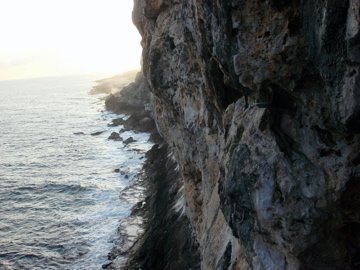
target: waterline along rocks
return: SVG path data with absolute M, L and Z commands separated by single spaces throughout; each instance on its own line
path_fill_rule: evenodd
M 147 159 L 144 166 L 145 196 L 146 194 L 144 213 L 139 213 L 145 218 L 145 226 L 143 234 L 130 250 L 130 256 L 124 269 L 199 269 L 199 254 L 196 241 L 191 232 L 191 227 L 188 218 L 183 214 L 184 201 L 182 185 L 177 168 L 177 164 L 172 158 L 172 153 L 168 151 L 168 147 L 164 142 L 155 145 L 146 155 Z
M 360 33 L 360 5 L 358 0 L 335 1 L 331 0 L 243 0 L 221 1 L 136 0 L 132 18 L 142 36 L 143 54 L 143 72 L 150 86 L 153 111 L 159 131 L 168 144 L 178 164 L 184 191 L 185 214 L 189 219 L 198 243 L 200 269 L 357 269 L 360 264 L 360 149 L 359 145 L 360 117 Z
M 153 117 L 153 113 L 148 85 L 143 75 L 139 73 L 134 82 L 110 95 L 105 99 L 106 109 L 119 113 L 127 114 L 126 120 L 122 118 L 114 119 L 109 125 L 113 127 L 124 126 L 120 133 L 127 129 L 137 132 L 147 132 L 151 134 L 149 140 L 155 145 L 146 154 L 146 159 L 142 171 L 137 175 L 135 183 L 127 191 L 129 195 L 138 193 L 130 190 L 146 190 L 140 194 L 140 199 L 132 210 L 131 215 L 126 219 L 122 220 L 119 230 L 119 240 L 114 246 L 109 256 L 109 262 L 103 265 L 103 269 L 183 269 L 198 268 L 199 256 L 196 240 L 193 236 L 189 220 L 184 214 L 183 185 L 177 168 L 177 164 L 173 158 L 168 146 L 158 134 Z M 123 140 L 118 132 L 113 132 L 109 139 L 123 141 L 124 146 L 137 142 L 133 137 Z M 126 173 L 118 169 L 114 171 L 124 174 Z

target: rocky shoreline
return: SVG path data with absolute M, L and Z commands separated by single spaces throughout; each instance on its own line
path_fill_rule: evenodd
M 123 131 L 131 130 L 138 132 L 147 132 L 151 134 L 149 140 L 155 144 L 146 154 L 146 160 L 142 170 L 138 175 L 134 183 L 128 189 L 124 190 L 120 196 L 137 196 L 135 204 L 129 217 L 122 221 L 118 229 L 119 237 L 108 257 L 110 262 L 102 266 L 105 269 L 198 269 L 199 256 L 196 242 L 193 236 L 189 220 L 184 214 L 184 202 L 182 184 L 176 163 L 167 145 L 158 132 L 153 118 L 150 100 L 150 93 L 145 79 L 139 72 L 135 81 L 122 89 L 109 95 L 105 101 L 106 109 L 119 114 L 126 114 L 128 118 L 116 118 L 108 125 L 113 126 L 123 125 Z M 120 133 L 113 132 L 108 139 L 121 140 Z
M 146 188 L 145 192 L 146 196 L 145 205 L 142 214 L 145 220 L 145 225 L 144 232 L 135 244 L 131 250 L 130 256 L 124 269 L 199 269 L 199 255 L 195 238 L 193 237 L 190 223 L 188 219 L 184 214 L 184 203 L 182 191 L 182 185 L 176 163 L 172 158 L 167 145 L 163 143 L 161 144 L 155 144 L 153 148 L 146 154 L 147 160 L 144 167 Z

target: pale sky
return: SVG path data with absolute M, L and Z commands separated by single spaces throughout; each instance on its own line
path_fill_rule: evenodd
M 0 0 L 0 80 L 79 74 L 115 74 L 140 67 L 141 48 L 140 43 L 141 38 L 131 20 L 131 14 L 134 0 Z

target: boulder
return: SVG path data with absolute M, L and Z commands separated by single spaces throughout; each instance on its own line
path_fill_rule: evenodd
M 108 138 L 109 140 L 122 141 L 122 139 L 119 134 L 120 133 L 114 132 L 112 132 L 110 136 Z
M 134 137 L 130 137 L 124 141 L 124 145 L 125 143 L 126 145 L 137 141 L 132 138 Z

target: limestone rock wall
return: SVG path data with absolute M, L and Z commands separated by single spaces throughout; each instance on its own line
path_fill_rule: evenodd
M 143 72 L 150 86 L 157 125 L 160 132 L 171 148 L 179 165 L 185 193 L 186 210 L 198 242 L 202 269 L 356 269 L 360 263 L 360 145 L 359 135 L 360 129 L 360 2 L 356 0 L 181 0 L 167 0 L 157 1 L 135 0 L 133 19 L 143 38 Z

